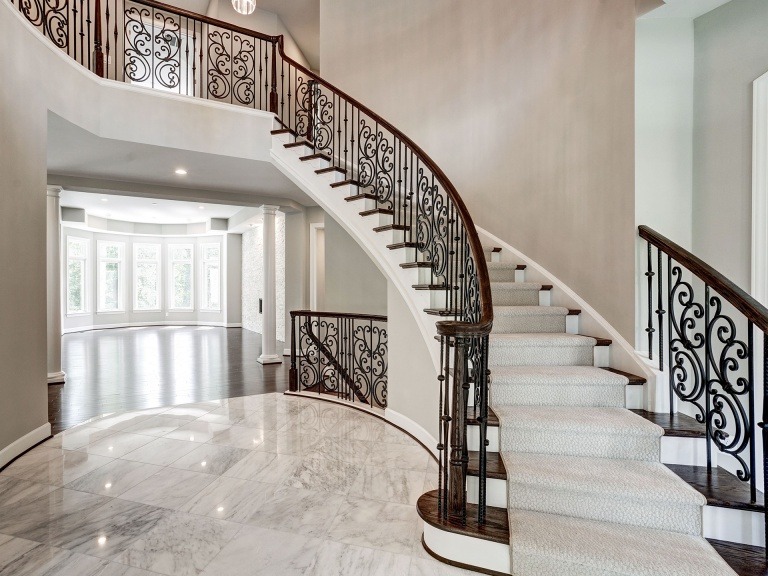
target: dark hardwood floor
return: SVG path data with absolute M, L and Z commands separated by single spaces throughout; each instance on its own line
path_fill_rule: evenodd
M 69 334 L 63 336 L 62 365 L 67 376 L 65 385 L 49 385 L 49 418 L 54 434 L 100 414 L 255 394 L 286 391 L 288 385 L 289 358 L 284 358 L 283 364 L 263 366 L 256 361 L 261 352 L 260 334 L 237 328 L 167 326 L 101 330 Z

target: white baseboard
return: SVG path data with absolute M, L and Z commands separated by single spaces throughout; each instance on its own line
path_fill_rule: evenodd
M 279 364 L 283 361 L 281 356 L 277 355 L 265 355 L 263 354 L 257 358 L 257 362 L 261 364 Z
M 437 440 L 425 429 L 414 421 L 400 413 L 391 409 L 387 408 L 384 413 L 384 419 L 405 431 L 411 435 L 433 454 L 437 459 Z
M 228 324 L 220 322 L 200 321 L 157 321 L 153 322 L 141 322 L 121 323 L 92 325 L 73 328 L 67 328 L 62 330 L 62 334 L 75 333 L 96 330 L 122 328 L 141 327 L 164 326 L 204 326 L 234 328 L 240 328 L 243 326 L 239 323 L 233 324 Z
M 228 323 L 224 325 L 227 328 L 242 328 L 242 323 Z
M 285 348 L 283 352 L 283 356 L 291 357 L 291 352 L 290 348 Z
M 46 423 L 31 431 L 4 448 L 0 452 L 0 470 L 14 459 L 39 443 L 51 436 L 51 425 L 47 421 Z

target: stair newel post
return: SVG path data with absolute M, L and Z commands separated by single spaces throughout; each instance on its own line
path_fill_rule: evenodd
M 271 87 L 269 97 L 269 112 L 277 114 L 278 110 L 277 78 L 277 68 L 276 64 L 277 56 L 277 40 L 273 40 L 272 45 L 271 79 Z
M 94 42 L 94 47 L 95 73 L 100 77 L 104 78 L 104 57 L 102 45 L 102 23 L 101 0 L 95 0 L 95 5 L 94 9 L 95 15 Z
M 469 390 L 468 371 L 468 348 L 470 340 L 463 336 L 455 338 L 454 367 L 454 373 L 451 404 L 450 463 L 448 486 L 448 519 L 462 524 L 466 523 L 466 481 L 468 458 L 466 442 L 466 422 Z
M 292 310 L 290 314 L 291 318 L 291 355 L 289 375 L 289 390 L 296 393 L 298 390 L 296 359 L 296 312 Z
M 479 366 L 476 372 L 478 381 L 476 385 L 479 389 L 479 414 L 477 418 L 480 432 L 479 449 L 478 510 L 478 524 L 485 524 L 486 508 L 487 460 L 487 448 L 488 444 L 487 435 L 489 374 L 487 369 L 488 345 L 488 335 L 476 337 L 477 345 L 479 349 Z

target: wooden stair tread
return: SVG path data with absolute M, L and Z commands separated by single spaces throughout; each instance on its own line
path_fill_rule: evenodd
M 359 186 L 361 185 L 359 181 L 355 179 L 347 179 L 345 180 L 331 183 L 330 186 L 332 188 L 336 188 L 348 185 L 354 185 Z
M 331 167 L 327 167 L 315 170 L 316 175 L 317 174 L 322 174 L 336 171 L 342 174 L 346 174 L 346 170 L 335 166 L 329 166 Z
M 461 311 L 457 309 L 446 309 L 432 308 L 428 308 L 423 310 L 428 314 L 438 316 L 457 316 L 461 314 Z
M 506 470 L 500 453 L 486 451 L 486 465 L 487 477 L 496 479 L 507 480 Z M 480 453 L 477 451 L 469 451 L 469 459 L 467 472 L 468 476 L 479 476 L 479 457 Z
M 293 130 L 286 128 L 280 128 L 282 129 L 271 130 L 271 135 L 278 135 L 287 133 L 288 134 L 295 135 L 295 133 Z
M 706 429 L 705 424 L 699 422 L 689 416 L 678 413 L 674 414 L 670 417 L 670 413 L 657 413 L 639 409 L 633 409 L 632 412 L 656 424 L 664 429 L 666 436 L 693 438 L 706 438 Z
M 708 539 L 711 545 L 739 576 L 768 576 L 768 560 L 766 560 L 766 553 L 765 548 L 743 544 L 712 539 Z
M 284 144 L 285 149 L 286 148 L 291 148 L 305 146 L 311 148 L 313 147 L 312 143 L 309 142 L 305 140 L 300 140 L 298 141 Z
M 367 216 L 379 214 L 384 215 L 388 215 L 390 216 L 394 214 L 391 209 L 379 208 L 373 208 L 375 209 L 366 210 L 359 213 L 360 216 Z
M 608 367 L 601 368 L 610 372 L 612 372 L 624 376 L 629 379 L 629 385 L 643 385 L 647 382 L 646 378 L 616 369 Z
M 417 248 L 417 242 L 398 242 L 400 243 L 395 243 L 387 245 L 387 249 L 393 250 L 407 248 Z
M 417 512 L 424 522 L 442 530 L 471 537 L 482 539 L 506 545 L 510 543 L 508 514 L 505 508 L 486 506 L 486 523 L 482 525 L 477 524 L 477 504 L 467 504 L 467 514 L 466 523 L 462 524 L 445 519 L 440 518 L 438 512 L 438 493 L 436 489 L 422 495 L 417 502 Z
M 706 466 L 699 466 L 669 464 L 665 465 L 687 483 L 706 497 L 708 505 L 720 507 L 762 513 L 765 509 L 764 496 L 758 490 L 756 503 L 751 503 L 749 482 L 744 482 L 738 479 L 735 475 L 720 467 L 713 467 L 711 471 L 707 470 Z
M 317 159 L 322 159 L 330 162 L 331 160 L 330 156 L 326 154 L 322 153 L 314 153 L 309 155 L 298 158 L 303 162 L 305 161 L 309 161 Z
M 411 286 L 417 290 L 445 290 L 449 287 L 443 284 L 415 284 Z
M 581 314 L 581 310 L 579 309 L 569 309 L 567 315 L 572 316 L 577 316 Z
M 398 231 L 408 230 L 412 227 L 406 225 L 398 224 L 388 224 L 381 226 L 376 227 L 373 229 L 375 232 Z
M 498 417 L 489 405 L 488 410 L 488 421 L 487 423 L 489 427 L 499 427 L 499 422 Z M 469 409 L 467 416 L 467 425 L 477 425 L 477 419 L 472 409 Z
M 425 262 L 421 261 L 419 262 L 413 262 L 403 263 L 399 266 L 406 269 L 417 268 L 431 268 L 432 266 L 431 262 Z
M 365 193 L 358 194 L 346 197 L 345 200 L 349 202 L 364 199 L 372 200 L 376 200 L 378 198 L 373 194 Z

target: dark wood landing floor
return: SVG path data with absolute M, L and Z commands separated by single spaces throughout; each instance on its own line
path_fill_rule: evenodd
M 700 492 L 706 497 L 709 505 L 758 512 L 765 510 L 763 493 L 756 491 L 756 502 L 752 503 L 749 483 L 739 480 L 736 476 L 722 468 L 714 467 L 709 473 L 706 467 L 667 464 L 667 467 Z
M 172 327 L 168 326 L 102 330 L 68 334 L 63 337 L 62 364 L 67 380 L 65 385 L 49 385 L 49 418 L 54 434 L 100 414 L 255 394 L 286 391 L 288 385 L 289 360 L 285 358 L 283 364 L 261 365 L 256 361 L 261 352 L 260 334 L 237 328 L 197 327 Z
M 715 549 L 726 561 L 739 576 L 768 576 L 768 563 L 766 561 L 764 548 L 715 540 L 709 540 L 712 545 Z

